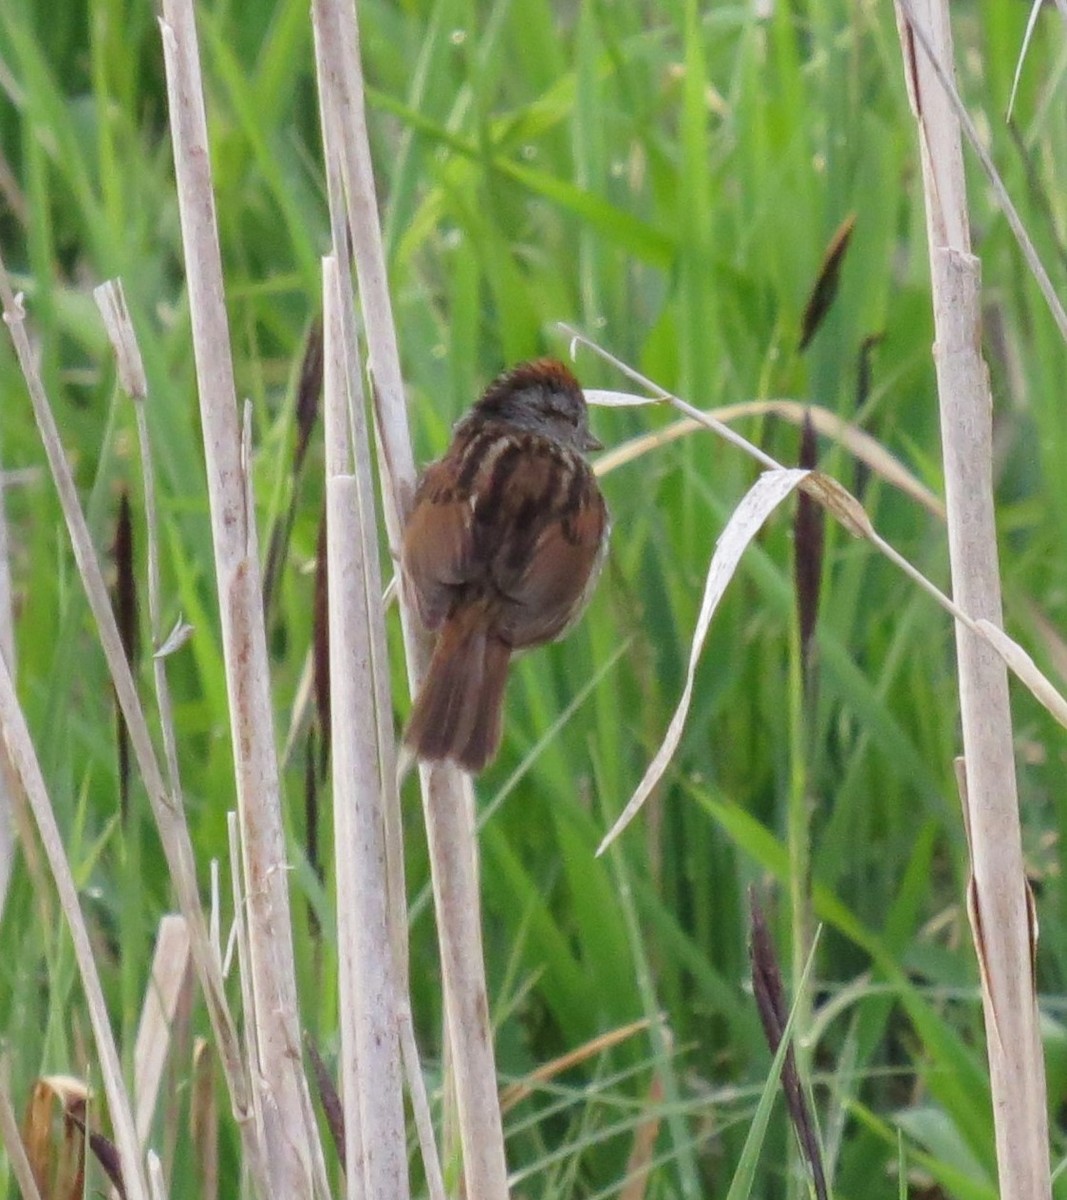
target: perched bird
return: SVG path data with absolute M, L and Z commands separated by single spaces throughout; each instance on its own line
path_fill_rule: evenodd
M 493 758 L 500 744 L 503 699 L 511 654 L 559 638 L 581 614 L 595 584 L 608 543 L 608 510 L 584 453 L 602 448 L 588 430 L 586 403 L 578 381 L 562 363 L 547 358 L 521 364 L 497 378 L 457 427 L 447 453 L 427 468 L 418 485 L 404 533 L 402 556 L 403 583 L 424 624 L 438 635 L 432 661 L 414 705 L 404 740 L 422 760 L 450 759 L 469 772 L 478 772 Z

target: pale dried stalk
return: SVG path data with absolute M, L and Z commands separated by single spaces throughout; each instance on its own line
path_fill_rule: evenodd
M 152 1200 L 167 1200 L 167 1190 L 161 1161 L 158 1155 L 153 1151 L 149 1151 L 148 1160 L 149 1177 L 152 1191 Z
M 509 1194 L 482 947 L 473 794 L 469 778 L 449 765 L 420 766 L 424 814 L 428 834 L 451 1057 L 458 1108 L 467 1194 L 482 1200 L 501 1200 Z M 348 231 L 353 249 L 368 343 L 381 452 L 383 505 L 393 558 L 399 558 L 399 533 L 414 491 L 415 471 L 391 310 L 365 118 L 358 31 L 352 0 L 313 0 L 318 80 L 328 178 L 339 167 L 343 177 Z M 414 691 L 428 663 L 429 640 L 399 589 L 409 680 Z M 335 258 L 340 264 L 348 262 L 335 187 L 330 189 Z
M 388 927 L 385 835 L 386 774 L 379 748 L 378 686 L 374 674 L 386 669 L 374 646 L 384 642 L 375 512 L 369 478 L 356 478 L 349 427 L 349 407 L 363 427 L 353 435 L 367 440 L 361 395 L 350 397 L 351 384 L 361 393 L 357 365 L 347 361 L 343 311 L 336 261 L 331 256 L 323 261 L 328 593 L 333 782 L 343 1092 L 344 1102 L 348 1199 L 409 1196 L 398 1026 L 399 1003 Z
M 166 788 L 134 686 L 88 531 L 77 505 L 73 487 L 50 412 L 38 412 L 38 424 L 47 417 L 47 428 L 42 426 L 46 449 L 55 444 L 55 453 L 50 455 L 79 563 L 84 559 L 92 568 L 83 568 L 83 577 L 118 696 L 156 821 L 191 943 L 191 948 L 244 1147 L 245 1163 L 257 1193 L 264 1198 L 270 1194 L 261 1129 L 253 1117 L 248 1079 L 259 1075 L 244 1060 L 224 990 L 217 936 L 211 936 L 200 904 L 191 841 L 185 821 L 170 700 L 163 655 L 154 655 L 154 677 L 168 765 L 170 792 Z M 107 284 L 94 293 L 115 351 L 121 383 L 135 402 L 145 494 L 149 571 L 149 606 L 154 646 L 159 644 L 160 622 L 158 539 L 151 451 L 145 419 L 147 386 L 140 355 L 120 285 Z
M 2 738 L 0 738 L 0 917 L 2 915 L 15 859 L 16 847 L 20 848 L 30 881 L 40 928 L 50 928 L 54 919 L 51 896 L 45 867 L 41 860 L 34 833 L 33 819 Z M 2 637 L 10 642 L 10 649 L 0 649 L 0 657 L 7 663 L 12 679 L 17 679 L 16 658 L 14 647 L 14 616 L 10 593 L 0 600 L 0 622 L 4 627 Z M 3 509 L 3 485 L 0 481 L 0 537 L 6 537 L 6 527 Z M 6 547 L 0 550 L 5 557 L 6 566 Z
M 2 471 L 0 471 L 0 656 L 4 659 L 13 678 L 16 674 L 14 634 L 14 615 L 11 586 L 8 531 Z M 0 754 L 0 917 L 2 915 L 13 868 L 15 847 L 13 778 Z
M 398 526 L 394 523 L 405 515 L 414 492 L 415 470 L 380 225 L 366 122 L 358 27 L 353 0 L 314 0 L 313 6 L 322 115 L 341 140 L 331 148 L 341 168 L 345 189 L 346 211 L 368 343 L 371 374 L 374 380 L 375 402 L 392 495 L 384 496 L 387 506 L 397 501 L 396 511 L 390 518 L 392 538 Z M 349 261 L 342 245 L 334 250 L 339 264 Z
M 949 60 L 941 61 L 924 26 L 911 21 L 912 12 L 908 0 L 900 0 L 898 8 L 911 23 L 910 28 L 921 48 L 928 66 L 943 87 L 946 100 L 958 119 L 975 155 L 989 182 L 993 195 L 1005 218 L 1058 327 L 1063 338 L 1067 341 L 1067 313 L 1029 235 L 987 150 L 985 144 L 961 99 L 955 85 L 953 63 Z M 1056 0 L 1062 7 L 1066 0 Z
M 183 917 L 168 913 L 160 922 L 152 964 L 135 1042 L 134 1059 L 135 1122 L 140 1145 L 146 1148 L 165 1067 L 170 1050 L 173 1027 L 180 1006 L 184 1005 L 187 1013 L 191 993 L 192 975 L 188 930 Z
M 401 1051 L 430 1200 L 447 1200 L 439 1153 L 436 1144 L 429 1100 L 418 1052 L 410 1006 L 404 1003 L 399 1019 Z
M 31 807 L 69 929 L 92 1025 L 100 1067 L 128 1196 L 135 1200 L 148 1200 L 148 1186 L 129 1099 L 88 932 L 79 905 L 76 887 L 34 748 L 6 664 L 0 655 L 0 734 Z
M 349 417 L 352 429 L 364 431 L 355 441 L 356 471 L 367 510 L 374 504 L 370 481 L 373 477 L 365 415 L 366 409 L 359 358 L 359 341 L 355 326 L 356 301 L 346 249 L 348 242 L 343 165 L 344 150 L 340 124 L 343 115 L 339 85 L 321 96 L 320 104 L 334 261 L 345 266 L 336 274 L 342 302 L 340 315 L 343 329 L 346 363 L 349 379 Z M 399 793 L 395 783 L 395 766 L 390 766 L 385 785 L 389 791 L 385 808 L 389 898 L 389 924 L 400 994 L 407 995 L 408 962 L 406 899 L 402 825 L 400 817 Z M 389 754 L 391 764 L 395 758 L 386 649 L 383 628 L 380 642 L 377 633 L 371 648 L 383 668 L 374 672 L 378 698 L 379 745 Z M 384 486 L 382 502 L 388 530 L 395 529 L 397 508 Z M 318 51 L 323 29 L 316 10 L 312 9 L 318 63 L 324 56 Z M 395 557 L 396 545 L 390 532 L 390 547 Z
M 234 917 L 232 933 L 232 944 L 235 948 L 243 1011 L 246 1015 L 243 1030 L 246 1057 L 250 1075 L 257 1078 L 261 1072 L 255 1021 L 255 998 L 252 985 L 248 943 L 248 908 L 244 888 L 244 879 L 241 867 L 240 832 L 238 815 L 231 810 L 227 814 L 227 826 L 231 891 Z M 253 1088 L 249 1120 L 256 1133 L 257 1141 L 261 1144 L 264 1136 L 262 1104 L 263 1088 Z
M 1004 663 L 983 638 L 958 621 L 956 631 L 966 786 L 963 793 L 972 865 L 969 903 L 981 976 L 996 1137 L 1000 1194 L 1007 1200 L 1037 1200 L 1051 1195 L 1044 1071 L 1033 966 L 1034 938 L 1022 854 L 1007 677 Z M 923 0 L 897 9 L 908 90 L 917 121 L 924 179 L 936 334 L 935 359 L 940 405 L 953 598 L 973 619 L 1003 624 L 993 496 L 991 440 L 992 399 L 980 345 L 981 302 L 980 263 L 971 253 L 959 124 L 950 100 L 927 54 L 917 47 L 910 22 L 918 22 L 946 80 L 954 74 L 949 8 L 945 0 Z
M 76 561 L 138 765 L 154 815 L 181 910 L 188 923 L 197 970 L 230 1086 L 235 1115 L 244 1129 L 247 1089 L 243 1066 L 221 980 L 218 962 L 209 942 L 198 895 L 193 852 L 182 809 L 167 793 L 115 620 L 103 575 L 55 424 L 24 327 L 22 303 L 13 295 L 0 257 L 0 292 L 4 313 L 18 357 L 65 518 Z M 258 1143 L 246 1144 L 246 1158 L 253 1178 L 260 1178 Z
M 165 655 L 159 652 L 163 642 L 159 542 L 153 459 L 145 409 L 148 396 L 148 385 L 136 336 L 128 312 L 121 280 L 112 280 L 94 289 L 94 296 L 114 350 L 121 385 L 134 404 L 144 492 L 147 553 L 149 622 L 153 648 L 153 673 L 170 790 L 173 796 L 180 796 L 180 780 L 173 712 L 166 672 Z
M 342 177 L 337 154 L 325 155 L 332 234 L 335 250 L 323 272 L 331 278 L 328 304 L 330 339 L 325 365 L 330 373 L 327 393 L 327 464 L 355 460 L 356 496 L 360 510 L 374 514 L 374 505 L 363 383 L 355 321 L 356 304 L 349 263 L 338 270 L 335 247 L 346 247 Z M 356 999 L 358 984 L 353 978 L 359 953 L 350 932 L 358 901 L 350 870 L 342 861 L 342 840 L 352 838 L 356 827 L 347 808 L 352 788 L 342 780 L 334 759 L 335 852 L 339 861 L 337 895 L 342 1010 L 342 1088 L 345 1117 L 347 1184 L 361 1194 L 371 1170 L 365 1161 L 373 1115 L 365 1120 L 364 1110 L 368 1097 L 360 1063 L 361 1023 Z M 393 737 L 384 622 L 365 622 L 373 698 L 366 729 L 377 728 L 377 755 L 367 739 L 367 754 L 377 765 L 377 782 L 383 805 L 386 858 L 385 887 L 388 942 L 383 941 L 378 952 L 392 957 L 394 1015 L 408 993 L 406 891 L 404 884 L 402 832 L 395 774 L 393 750 Z M 363 565 L 377 567 L 376 537 L 362 518 L 351 534 L 359 538 Z M 326 134 L 327 122 L 336 129 L 335 113 L 322 109 L 324 144 L 332 147 L 339 142 L 336 133 Z M 334 655 L 333 633 L 335 602 L 329 599 L 331 663 Z M 342 547 L 337 569 L 346 571 L 347 549 Z M 347 668 L 331 666 L 331 691 L 336 687 L 336 673 Z M 333 580 L 333 551 L 328 559 L 328 579 Z M 358 576 L 358 586 L 367 593 L 369 580 Z M 334 695 L 330 704 L 350 703 Z M 335 540 L 328 521 L 328 538 Z
M 316 1184 L 325 1187 L 325 1167 L 301 1059 L 291 920 L 259 565 L 253 512 L 249 508 L 241 450 L 196 34 L 191 0 L 165 0 L 162 30 L 176 179 L 204 441 L 241 833 L 241 845 L 247 893 L 250 963 L 261 1071 L 263 1130 L 270 1180 L 276 1196 L 292 1200 L 312 1197 Z

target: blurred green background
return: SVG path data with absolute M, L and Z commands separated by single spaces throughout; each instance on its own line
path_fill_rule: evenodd
M 614 522 L 611 556 L 589 614 L 564 644 L 525 657 L 512 672 L 502 756 L 480 781 L 486 949 L 500 1072 L 506 1081 L 625 1023 L 662 1013 L 666 1036 L 645 1031 L 555 1077 L 505 1116 L 516 1196 L 618 1196 L 638 1127 L 658 1121 L 646 1197 L 725 1195 L 770 1061 L 748 988 L 746 888 L 760 889 L 789 975 L 798 923 L 789 906 L 790 863 L 810 853 L 815 914 L 822 922 L 806 1051 L 838 1196 L 898 1197 L 898 1131 L 912 1196 L 993 1197 L 995 1169 L 976 967 L 965 915 L 966 847 L 950 763 L 959 749 L 952 630 L 944 614 L 868 547 L 828 524 L 814 668 L 806 692 L 799 664 L 790 513 L 773 518 L 734 578 L 701 660 L 687 732 L 662 786 L 611 854 L 594 861 L 595 846 L 640 779 L 676 704 L 713 542 L 757 470 L 735 450 L 702 433 L 648 453 L 603 479 Z M 555 323 L 568 321 L 701 408 L 766 397 L 807 401 L 862 425 L 936 493 L 941 481 L 921 177 L 891 6 L 866 0 L 746 5 L 416 1 L 359 4 L 369 115 L 400 347 L 420 462 L 443 450 L 451 424 L 504 365 L 567 346 Z M 113 543 L 119 495 L 128 488 L 143 579 L 143 506 L 132 409 L 118 389 L 90 288 L 121 276 L 145 358 L 163 527 L 165 625 L 183 613 L 197 634 L 170 662 L 186 795 L 206 895 L 211 859 L 225 860 L 225 814 L 235 803 L 187 309 L 157 20 L 146 0 L 4 0 L 0 16 L 0 246 L 26 302 L 48 389 L 101 552 Z M 307 0 L 204 0 L 198 15 L 238 393 L 252 401 L 261 546 L 296 496 L 292 540 L 270 622 L 279 745 L 286 737 L 310 641 L 314 559 L 322 496 L 320 442 L 299 480 L 291 472 L 299 362 L 320 305 L 319 258 L 329 243 Z M 129 1057 L 157 924 L 173 904 L 150 813 L 137 785 L 122 823 L 112 697 L 12 349 L 0 340 L 0 453 L 11 532 L 19 686 L 97 943 L 115 1026 Z M 1057 680 L 1065 659 L 1067 464 L 1063 345 L 985 183 L 967 156 L 975 249 L 982 259 L 996 430 L 996 479 L 1007 626 Z M 1067 272 L 1065 27 L 1051 6 L 1039 15 L 1010 125 L 1005 118 L 1029 6 L 976 0 L 953 5 L 960 88 L 1059 290 Z M 93 1070 L 88 1028 L 66 929 L 43 921 L 30 876 L 19 862 L 0 925 L 0 1022 L 18 1103 L 39 1073 Z M 1042 924 L 1039 958 L 1055 1162 L 1064 1150 L 1066 928 L 1060 845 L 1066 814 L 1063 731 L 1020 688 L 1013 689 L 1025 848 Z M 305 801 L 310 745 L 301 733 L 284 774 L 303 1020 L 330 1060 L 337 1046 L 328 803 L 311 819 Z M 819 463 L 860 494 L 879 531 L 940 585 L 947 586 L 946 530 L 927 512 L 822 440 Z M 440 990 L 418 797 L 405 789 L 415 1019 L 432 1077 L 440 1058 Z M 798 352 L 801 318 L 833 231 L 856 214 L 835 303 L 807 350 Z M 780 1105 L 759 1157 L 754 1196 L 800 1195 Z M 669 422 L 665 410 L 595 411 L 595 431 L 608 446 Z M 743 422 L 744 432 L 785 463 L 797 462 L 798 429 L 767 417 Z M 189 1132 L 180 1127 L 173 1198 L 199 1196 Z M 237 1136 L 223 1121 L 223 1195 L 238 1195 Z M 586 386 L 627 386 L 586 350 L 575 367 Z M 169 1120 L 184 1113 L 188 1069 L 179 1061 Z M 398 725 L 408 705 L 393 614 Z M 789 821 L 807 796 L 813 808 L 805 847 Z M 145 615 L 138 678 L 150 699 Z M 17 1194 L 0 1159 L 0 1197 Z

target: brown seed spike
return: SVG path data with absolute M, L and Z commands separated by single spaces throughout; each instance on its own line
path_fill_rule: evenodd
M 788 1019 L 785 991 L 774 945 L 754 889 L 749 889 L 749 898 L 751 927 L 750 952 L 753 992 L 771 1053 L 777 1053 Z M 816 1196 L 821 1200 L 827 1200 L 828 1194 L 821 1149 L 804 1089 L 801 1082 L 792 1045 L 789 1045 L 782 1068 L 781 1082 L 788 1110 L 803 1154 L 811 1169 Z
M 855 225 L 856 217 L 854 213 L 846 217 L 836 230 L 826 250 L 814 285 L 811 291 L 801 322 L 801 333 L 797 351 L 804 352 L 828 313 L 837 292 L 843 260 Z
M 318 420 L 323 381 L 323 330 L 321 317 L 317 317 L 308 333 L 297 391 L 296 408 L 297 441 L 294 451 L 294 475 L 300 475 L 310 438 Z
M 316 1044 L 309 1033 L 305 1033 L 305 1040 L 325 1117 L 342 1170 L 346 1169 L 345 1128 L 345 1116 L 339 1093 L 318 1049 Z
M 124 488 L 120 496 L 112 551 L 116 574 L 113 603 L 122 646 L 128 662 L 132 669 L 137 653 L 137 617 L 138 609 L 136 580 L 133 563 L 134 551 L 132 518 L 128 493 Z M 123 717 L 116 705 L 116 732 L 120 802 L 120 808 L 124 821 L 127 815 L 129 802 L 130 754 L 128 731 Z
M 83 1119 L 75 1113 L 69 1111 L 65 1117 L 80 1130 L 83 1136 L 87 1136 L 93 1152 L 121 1200 L 125 1200 L 126 1196 L 121 1167 L 121 1161 L 115 1144 L 103 1135 L 88 1129 Z
M 319 829 L 320 823 L 319 784 L 320 770 L 325 777 L 326 762 L 320 758 L 317 747 L 315 722 L 311 722 L 307 735 L 304 772 L 305 848 L 309 865 L 321 884 L 325 887 L 325 874 L 321 858 Z M 308 927 L 311 937 L 317 940 L 321 933 L 320 919 L 314 902 L 309 898 L 308 907 Z

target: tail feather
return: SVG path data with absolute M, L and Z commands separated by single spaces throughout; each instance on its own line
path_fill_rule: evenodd
M 511 648 L 485 631 L 484 614 L 476 611 L 446 621 L 441 631 L 427 675 L 418 694 L 404 738 L 419 758 L 431 761 L 450 759 L 471 773 L 480 771 L 495 755 L 501 738 L 502 710 Z
M 497 638 L 490 638 L 486 640 L 481 692 L 475 707 L 473 724 L 456 759 L 465 770 L 478 773 L 496 756 L 502 735 L 502 716 L 511 649 Z

